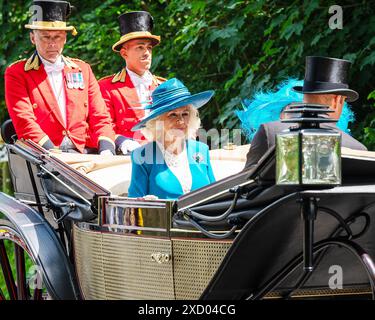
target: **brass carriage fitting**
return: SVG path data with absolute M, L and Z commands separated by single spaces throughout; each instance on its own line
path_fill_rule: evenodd
M 171 259 L 171 255 L 168 253 L 164 253 L 158 252 L 156 253 L 152 253 L 151 255 L 151 259 L 159 264 L 166 263 L 170 261 Z
M 232 150 L 236 149 L 236 145 L 233 143 L 229 143 L 223 147 L 223 149 L 228 150 Z

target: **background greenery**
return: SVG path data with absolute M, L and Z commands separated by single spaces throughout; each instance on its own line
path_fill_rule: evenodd
M 360 92 L 360 98 L 353 106 L 358 120 L 352 129 L 354 135 L 371 149 L 375 148 L 374 103 L 375 93 L 371 94 L 375 88 L 374 66 L 375 60 L 375 1 L 327 1 L 311 0 L 307 1 L 233 0 L 170 0 L 128 0 L 70 0 L 76 8 L 69 22 L 77 27 L 79 34 L 76 38 L 70 36 L 65 52 L 69 56 L 78 57 L 91 63 L 98 78 L 115 72 L 120 69 L 123 63 L 121 58 L 111 51 L 111 45 L 119 39 L 117 16 L 129 10 L 147 10 L 153 15 L 155 22 L 154 33 L 162 36 L 162 44 L 154 49 L 153 72 L 164 77 L 178 76 L 193 92 L 209 89 L 216 89 L 216 98 L 202 110 L 204 128 L 237 128 L 239 124 L 233 110 L 240 107 L 241 98 L 249 97 L 255 90 L 272 88 L 281 81 L 289 77 L 303 78 L 305 55 L 323 55 L 350 59 L 353 63 L 351 71 L 351 86 Z M 0 19 L 2 26 L 0 37 L 0 70 L 3 75 L 6 66 L 18 59 L 28 57 L 33 49 L 29 42 L 28 33 L 23 26 L 28 20 L 27 9 L 31 1 L 14 0 L 10 1 L 0 0 Z M 330 5 L 342 5 L 344 16 L 343 30 L 331 30 L 328 26 L 329 18 L 333 15 L 328 12 Z M 0 77 L 0 109 L 2 118 L 6 117 L 3 77 Z

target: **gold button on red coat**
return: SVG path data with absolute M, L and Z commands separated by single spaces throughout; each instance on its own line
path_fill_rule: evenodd
M 121 108 L 119 111 L 120 115 L 123 111 Z
M 64 137 L 67 133 L 64 129 L 62 133 L 64 135 Z
M 31 106 L 35 109 L 38 107 L 36 103 L 35 103 Z

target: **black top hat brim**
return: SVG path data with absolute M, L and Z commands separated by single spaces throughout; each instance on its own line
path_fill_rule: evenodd
M 122 45 L 126 42 L 130 40 L 137 39 L 147 39 L 151 40 L 152 44 L 153 47 L 158 45 L 160 42 L 160 36 L 158 36 L 154 35 L 149 32 L 135 32 L 122 36 L 120 40 L 115 43 L 112 47 L 112 50 L 116 52 L 120 52 Z
M 359 97 L 359 94 L 355 91 L 351 89 L 336 89 L 322 90 L 304 91 L 302 86 L 296 86 L 292 88 L 294 89 L 293 90 L 299 93 L 306 94 L 334 94 L 341 95 L 347 97 L 347 102 L 352 102 L 356 101 Z

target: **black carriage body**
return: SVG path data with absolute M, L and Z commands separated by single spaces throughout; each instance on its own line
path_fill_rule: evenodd
M 70 281 L 70 296 L 78 297 L 74 288 L 80 287 L 81 299 L 218 299 L 273 298 L 289 295 L 298 297 L 350 295 L 354 297 L 369 295 L 373 292 L 370 279 L 375 279 L 370 259 L 375 259 L 374 231 L 375 175 L 375 159 L 352 155 L 343 157 L 343 186 L 327 189 L 304 190 L 293 187 L 276 187 L 274 179 L 274 151 L 270 150 L 255 168 L 225 179 L 181 197 L 178 201 L 144 200 L 113 196 L 106 190 L 31 142 L 19 142 L 8 147 L 11 173 L 16 195 L 30 216 L 38 216 L 48 234 L 55 231 L 41 214 L 49 215 L 45 208 L 56 209 L 56 202 L 76 202 L 75 212 L 70 216 L 73 220 L 70 257 L 58 238 L 50 240 L 54 243 L 50 250 L 66 255 L 62 258 L 75 274 L 74 278 L 69 271 L 49 273 L 49 265 L 55 261 L 39 259 L 48 277 L 61 277 L 58 281 Z M 315 271 L 307 275 L 303 273 L 303 226 L 300 200 L 319 198 L 315 223 L 314 251 Z M 343 271 L 343 288 L 332 288 L 331 281 L 336 265 Z M 13 219 L 11 205 L 0 208 L 21 231 L 23 226 Z M 25 240 L 32 246 L 32 238 L 24 231 Z M 45 243 L 36 232 L 35 236 L 40 243 Z M 55 298 L 66 297 L 57 291 Z M 52 290 L 61 290 L 51 282 Z M 39 209 L 40 214 L 29 206 Z M 66 212 L 59 210 L 60 217 Z

